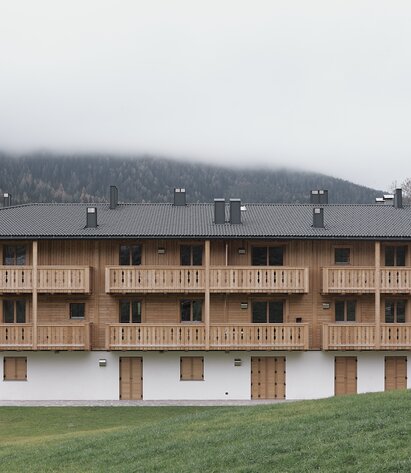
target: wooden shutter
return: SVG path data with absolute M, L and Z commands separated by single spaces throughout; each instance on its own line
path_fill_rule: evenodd
M 4 357 L 4 380 L 9 381 L 27 381 L 27 357 Z
M 251 395 L 252 399 L 285 399 L 285 390 L 286 376 L 285 357 L 251 357 Z
M 335 357 L 335 395 L 353 394 L 357 393 L 357 357 Z
M 180 357 L 180 380 L 204 380 L 204 357 Z
M 119 361 L 120 365 L 120 400 L 140 400 L 143 398 L 142 387 L 142 357 L 121 357 Z
M 390 390 L 407 389 L 407 357 L 396 357 L 385 357 L 385 390 L 388 391 Z

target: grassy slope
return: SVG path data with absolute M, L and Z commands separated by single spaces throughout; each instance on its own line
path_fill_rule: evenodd
M 145 472 L 201 472 L 299 472 L 411 472 L 411 391 L 329 399 L 325 400 L 250 407 L 213 407 L 195 408 L 176 407 L 156 408 L 150 407 L 76 408 L 0 408 L 0 472 Z

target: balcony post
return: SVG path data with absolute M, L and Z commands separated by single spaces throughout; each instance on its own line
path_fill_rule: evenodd
M 205 243 L 205 301 L 204 306 L 205 312 L 204 316 L 205 328 L 205 349 L 208 350 L 210 345 L 210 240 L 206 240 Z
M 32 275 L 32 335 L 32 342 L 33 350 L 37 350 L 37 330 L 38 308 L 38 303 L 37 280 L 38 276 L 37 272 L 38 262 L 38 242 L 33 240 L 32 251 L 33 256 Z
M 379 350 L 381 343 L 381 321 L 380 323 L 381 311 L 380 306 L 381 300 L 380 296 L 381 290 L 381 275 L 380 266 L 381 246 L 379 241 L 376 241 L 375 244 L 375 348 Z

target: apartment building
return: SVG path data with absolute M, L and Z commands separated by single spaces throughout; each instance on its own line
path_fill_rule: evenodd
M 242 204 L 239 199 L 215 199 L 213 203 L 195 204 L 187 202 L 185 189 L 175 189 L 173 204 L 118 203 L 118 190 L 112 185 L 108 204 L 40 204 L 12 205 L 10 194 L 4 194 L 0 217 L 0 400 L 77 400 L 312 399 L 336 395 L 409 388 L 411 345 L 411 208 L 402 204 L 401 189 L 396 191 L 395 198 L 368 205 L 329 205 L 327 191 L 311 191 L 311 204 Z

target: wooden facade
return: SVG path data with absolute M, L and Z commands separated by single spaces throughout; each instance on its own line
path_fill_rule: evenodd
M 387 243 L 368 241 L 299 240 L 281 241 L 226 240 L 189 241 L 169 240 L 145 240 L 132 243 L 141 245 L 141 265 L 119 265 L 119 248 L 132 242 L 109 239 L 105 240 L 42 240 L 25 242 L 27 253 L 25 265 L 0 265 L 0 350 L 260 350 L 411 350 L 411 263 L 407 259 L 405 267 L 384 266 L 384 249 Z M 251 256 L 253 246 L 282 247 L 284 256 L 282 266 L 253 266 Z M 282 318 L 281 322 L 253 321 L 253 308 L 257 303 L 282 304 Z M 202 264 L 195 266 L 181 266 L 180 249 L 182 245 L 201 245 L 203 253 Z M 201 320 L 181 321 L 181 304 L 194 302 L 201 308 Z M 120 305 L 133 303 L 139 310 L 139 321 L 120 322 Z M 16 306 L 17 301 L 23 301 L 25 310 L 23 323 L 16 315 L 12 321 L 6 321 L 5 311 Z M 334 251 L 339 248 L 349 248 L 351 258 L 347 264 L 336 264 Z M 72 305 L 83 305 L 84 317 L 71 317 Z M 348 304 L 355 308 L 355 320 L 350 320 Z M 0 248 L 3 263 L 2 247 L 16 242 L 3 242 Z M 411 254 L 409 244 L 400 243 L 408 248 L 407 255 Z

